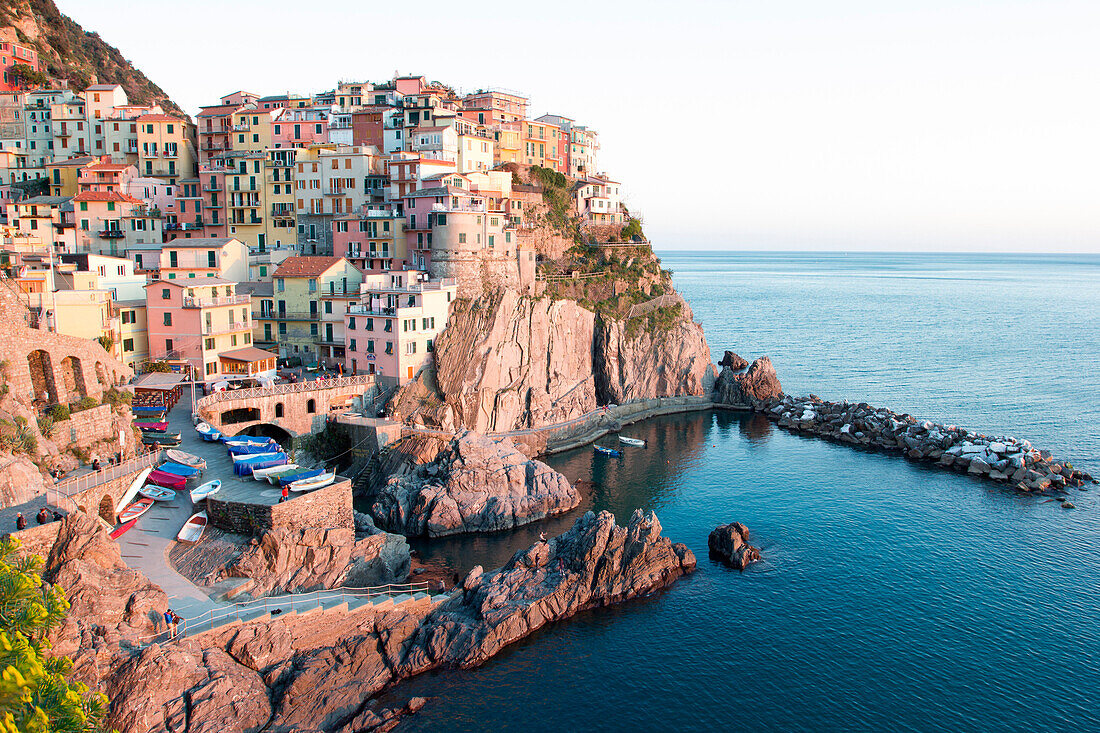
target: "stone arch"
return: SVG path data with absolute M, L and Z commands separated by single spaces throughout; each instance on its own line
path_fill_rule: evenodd
M 275 418 L 284 418 L 284 406 L 282 402 L 278 402 L 280 403 L 276 403 L 274 411 Z
M 306 407 L 306 411 L 311 414 L 316 413 L 316 404 L 315 399 L 311 398 L 307 400 Z
M 101 386 L 110 386 L 108 381 L 106 369 L 103 363 L 97 360 L 95 367 L 97 380 Z
M 113 525 L 116 520 L 115 509 L 114 511 L 115 503 L 110 495 L 105 494 L 100 501 L 98 510 L 99 516 L 109 523 Z
M 82 366 L 80 359 L 71 355 L 65 357 L 61 363 L 61 373 L 64 386 L 70 400 L 77 396 L 84 397 L 88 395 L 85 383 Z
M 220 417 L 221 425 L 230 425 L 238 423 L 256 421 L 261 420 L 260 409 L 256 407 L 241 407 L 224 411 Z
M 256 437 L 267 437 L 275 439 L 283 447 L 290 445 L 295 436 L 289 431 L 280 426 L 269 423 L 258 423 L 247 427 L 238 434 Z
M 44 350 L 36 350 L 29 353 L 27 358 L 34 395 L 34 399 L 41 399 L 44 393 L 48 393 L 48 402 L 59 402 L 51 358 L 48 352 Z

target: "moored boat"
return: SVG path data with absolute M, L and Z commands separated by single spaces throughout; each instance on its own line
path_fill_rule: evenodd
M 177 535 L 177 541 L 192 543 L 199 541 L 204 531 L 208 521 L 208 517 L 206 511 L 201 511 L 191 516 L 184 524 Z
M 335 479 L 335 472 L 330 473 L 323 473 L 319 475 L 307 478 L 290 483 L 288 487 L 290 491 L 299 492 L 305 492 L 331 485 Z
M 192 503 L 197 503 L 209 496 L 218 492 L 222 485 L 221 480 L 214 479 L 201 485 L 190 491 L 190 496 Z
M 232 460 L 236 463 L 245 462 L 252 462 L 261 461 L 275 457 L 282 453 L 281 451 L 274 450 L 257 453 L 244 453 L 231 455 Z
M 298 470 L 299 466 L 295 463 L 286 463 L 288 464 L 279 465 L 268 468 L 254 469 L 253 474 L 253 478 L 259 481 L 266 481 L 270 483 L 281 474 Z
M 174 490 L 166 488 L 153 484 L 148 484 L 139 489 L 139 493 L 144 497 L 157 501 L 171 501 L 177 496 Z
M 646 447 L 648 443 L 644 440 L 619 435 L 618 440 L 624 444 L 639 447 Z
M 206 460 L 193 454 L 178 450 L 171 449 L 166 451 L 166 457 L 173 462 L 184 465 L 192 466 L 201 470 L 206 470 Z
M 162 471 L 158 469 L 148 474 L 147 483 L 151 483 L 160 486 L 177 490 L 183 489 L 186 484 L 187 478 L 182 476 Z
M 154 500 L 150 498 L 144 497 L 135 501 L 118 513 L 117 518 L 119 522 L 124 524 L 133 520 L 135 520 L 148 510 L 154 504 Z
M 303 480 L 324 474 L 324 469 L 304 469 L 299 471 L 278 476 L 276 481 L 279 486 L 289 485 L 297 481 Z
M 151 466 L 140 472 L 135 478 L 128 489 L 123 494 L 120 499 L 116 504 L 115 511 L 119 512 L 136 496 L 138 491 L 145 483 L 148 477 L 153 470 Z
M 137 519 L 135 518 L 121 524 L 108 534 L 111 539 L 116 539 L 131 529 L 136 523 Z
M 167 432 L 169 422 L 165 421 L 154 422 L 136 421 L 132 424 L 143 432 L 156 433 L 163 433 Z
M 146 445 L 155 446 L 165 446 L 174 447 L 180 445 L 182 439 L 178 433 L 174 435 L 150 433 L 143 433 L 142 438 L 142 443 Z
M 199 475 L 200 471 L 198 468 L 172 462 L 167 462 L 157 467 L 158 471 L 188 478 Z
M 213 432 L 218 432 L 212 426 L 205 422 L 199 422 L 195 427 L 196 431 L 205 436 Z
M 598 445 L 593 446 L 595 452 L 611 456 L 620 457 L 624 454 L 619 450 L 608 448 Z

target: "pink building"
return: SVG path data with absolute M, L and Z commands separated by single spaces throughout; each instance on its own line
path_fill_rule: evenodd
M 164 359 L 183 360 L 190 362 L 201 380 L 211 383 L 222 378 L 222 355 L 251 345 L 250 295 L 235 295 L 236 283 L 213 278 L 190 281 L 158 280 L 146 285 L 146 308 L 150 358 L 156 360 Z
M 369 210 L 336 217 L 333 222 L 333 254 L 347 258 L 362 271 L 376 273 L 401 268 L 405 262 L 406 246 L 405 217 L 388 210 Z
M 272 145 L 276 148 L 294 148 L 329 142 L 329 114 L 328 110 L 315 108 L 297 109 L 286 108 L 272 123 Z
M 484 220 L 489 214 L 485 197 L 453 184 L 466 177 L 453 174 L 445 177 L 446 185 L 414 191 L 406 195 L 405 204 L 407 247 L 406 259 L 411 267 L 427 270 L 430 266 L 433 243 L 433 232 L 440 226 L 447 227 L 449 214 L 461 212 L 475 212 Z M 499 218 L 495 230 L 501 230 Z M 467 243 L 464 231 L 462 245 Z M 485 223 L 478 220 L 477 225 Z
M 87 192 L 127 192 L 131 180 L 138 177 L 137 167 L 129 164 L 107 163 L 102 162 L 83 167 L 78 174 L 78 193 Z
M 175 195 L 163 209 L 165 240 L 169 241 L 179 238 L 208 238 L 205 233 L 204 208 L 204 200 L 198 177 L 180 181 L 175 188 Z

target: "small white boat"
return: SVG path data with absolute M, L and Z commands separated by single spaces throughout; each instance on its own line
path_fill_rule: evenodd
M 647 444 L 645 440 L 638 439 L 619 435 L 618 440 L 624 444 L 639 447 L 646 447 Z
M 335 479 L 335 472 L 332 472 L 294 482 L 288 485 L 289 490 L 297 492 L 305 492 L 331 485 Z
M 177 496 L 174 490 L 151 484 L 149 484 L 139 489 L 139 493 L 144 497 L 157 501 L 171 501 Z
M 117 515 L 117 519 L 120 524 L 125 524 L 137 518 L 147 511 L 155 502 L 149 498 L 142 498 L 132 503 Z
M 255 480 L 260 481 L 267 481 L 270 483 L 272 477 L 276 477 L 290 471 L 296 470 L 300 467 L 295 463 L 291 463 L 264 469 L 257 469 L 253 471 L 252 475 Z
M 184 465 L 190 466 L 200 470 L 205 470 L 207 465 L 205 459 L 190 453 L 174 449 L 170 449 L 166 451 L 166 456 L 170 461 Z
M 208 517 L 206 511 L 201 511 L 191 516 L 183 526 L 177 535 L 177 541 L 193 543 L 198 541 L 201 537 L 208 522 Z
M 116 504 L 115 511 L 119 512 L 133 500 L 153 469 L 152 466 L 141 471 L 135 478 L 128 489 L 123 494 L 120 499 Z
M 235 463 L 243 461 L 250 461 L 253 459 L 270 459 L 279 455 L 283 451 L 274 451 L 270 452 L 247 454 L 240 454 L 231 456 L 234 462 Z
M 217 431 L 217 430 L 207 423 L 203 422 L 199 422 L 195 427 L 196 431 L 205 436 Z
M 262 445 L 267 445 L 273 442 L 270 438 L 238 438 L 234 437 L 223 441 L 226 446 Z
M 212 480 L 201 485 L 190 491 L 190 498 L 193 503 L 198 503 L 207 497 L 218 492 L 222 485 L 221 480 Z

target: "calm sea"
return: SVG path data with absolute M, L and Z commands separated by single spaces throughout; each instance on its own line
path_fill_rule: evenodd
M 626 433 L 649 439 L 651 445 L 612 460 L 581 449 L 549 459 L 566 476 L 595 484 L 580 508 L 568 516 L 499 536 L 447 540 L 419 546 L 429 562 L 496 567 L 544 530 L 560 532 L 587 508 L 611 510 L 624 521 L 636 506 L 656 511 L 669 538 L 689 544 L 700 560 L 698 572 L 651 598 L 588 613 L 544 629 L 476 670 L 426 676 L 400 691 L 435 698 L 406 724 L 408 729 L 617 730 L 982 731 L 1100 731 L 1100 491 L 1074 492 L 1075 511 L 980 481 L 779 431 L 762 418 L 723 413 L 665 417 L 630 426 Z M 923 417 L 1030 438 L 1100 475 L 1100 257 L 667 253 L 664 260 L 704 326 L 716 360 L 727 347 L 748 358 L 770 354 L 787 392 L 872 402 Z M 706 536 L 715 525 L 736 520 L 748 524 L 766 560 L 742 574 L 707 559 Z

